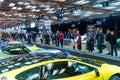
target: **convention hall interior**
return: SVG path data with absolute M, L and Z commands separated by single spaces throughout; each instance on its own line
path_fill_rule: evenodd
M 0 0 L 0 80 L 120 80 L 120 0 Z

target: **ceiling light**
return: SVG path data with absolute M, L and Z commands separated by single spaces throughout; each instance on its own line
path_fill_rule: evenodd
M 67 0 L 59 0 L 59 2 L 65 2 Z
M 11 8 L 14 10 L 15 10 L 18 8 L 16 7 Z
M 116 2 L 109 4 L 115 6 L 120 5 L 120 2 Z
M 55 13 L 57 11 L 49 11 L 46 13 Z
M 103 7 L 107 7 L 108 5 L 108 1 L 104 1 L 106 2 L 101 2 L 102 6 Z
M 80 3 L 81 4 L 86 4 L 90 2 L 91 1 L 87 1 Z
M 8 14 L 4 14 L 4 16 L 8 16 Z
M 96 4 L 91 7 L 101 8 L 102 6 L 102 4 Z
M 19 6 L 20 5 L 24 4 L 24 2 L 18 2 Z
M 110 0 L 97 0 L 98 3 L 108 1 Z
M 13 16 L 10 14 L 8 14 L 8 16 Z
M 39 12 L 40 10 L 41 9 L 37 9 L 36 12 Z
M 55 8 L 51 8 L 48 10 L 52 11 L 56 9 Z
M 18 13 L 14 13 L 15 16 L 19 14 Z
M 58 19 L 62 19 L 64 17 L 64 13 L 62 12 L 60 13 L 59 13 L 56 15 Z
M 40 5 L 40 7 L 46 7 L 46 5 Z
M 103 9 L 110 9 L 108 10 L 112 9 L 115 9 L 117 7 L 111 6 L 110 7 L 106 7 Z
M 36 15 L 32 15 L 33 18 L 36 18 Z
M 63 20 L 69 20 L 69 18 L 65 17 L 64 16 Z
M 65 2 L 67 0 L 52 0 L 54 1 Z
M 27 2 L 25 3 L 24 4 L 24 5 L 28 5 L 31 4 Z
M 81 0 L 79 1 L 74 2 L 74 4 L 80 4 L 86 0 Z
M 30 14 L 29 16 L 34 16 Z
M 37 6 L 33 6 L 31 7 L 32 9 L 37 8 Z
M 55 16 L 50 17 L 53 19 L 57 19 L 57 17 Z
M 30 10 L 33 11 L 33 12 L 37 10 L 35 9 Z
M 98 14 L 104 14 L 101 12 L 97 12 L 99 13 L 95 13 Z
M 120 9 L 115 9 L 115 11 L 120 11 Z
M 22 15 L 23 14 L 19 14 L 17 15 L 21 17 Z
M 0 2 L 4 2 L 4 0 L 0 0 Z
M 71 14 L 69 12 L 65 12 L 64 15 L 66 15 Z
M 3 12 L 1 14 L 3 15 L 7 13 Z
M 22 10 L 22 8 L 20 7 L 18 8 L 16 9 L 18 10 Z
M 24 14 L 22 17 L 26 17 Z
M 48 5 L 45 6 L 48 8 L 50 8 L 50 6 Z
M 10 2 L 9 7 L 11 7 L 15 6 L 15 3 L 11 3 Z
M 43 10 L 49 10 L 51 8 L 46 8 Z
M 29 5 L 24 8 L 28 8 L 26 9 L 33 7 L 30 5 Z

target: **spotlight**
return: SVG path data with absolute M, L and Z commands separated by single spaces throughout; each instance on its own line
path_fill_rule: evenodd
M 62 19 L 64 17 L 64 13 L 62 12 L 60 13 L 59 13 L 56 15 L 58 19 Z
M 107 19 L 103 19 L 103 22 L 107 21 L 105 20 Z
M 102 7 L 107 7 L 109 5 L 108 2 L 109 1 L 106 1 L 101 3 Z

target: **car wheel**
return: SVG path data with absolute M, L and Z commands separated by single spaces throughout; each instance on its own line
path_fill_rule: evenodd
M 115 75 L 111 77 L 110 80 L 120 80 L 120 77 L 116 75 Z

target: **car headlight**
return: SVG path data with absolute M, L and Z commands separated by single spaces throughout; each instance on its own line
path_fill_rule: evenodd
M 8 80 L 8 78 L 7 77 L 4 77 L 0 78 L 0 80 Z

